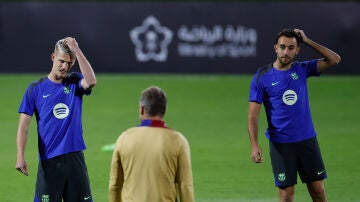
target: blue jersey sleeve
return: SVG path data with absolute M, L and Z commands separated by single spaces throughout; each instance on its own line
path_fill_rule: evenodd
M 33 84 L 30 84 L 25 92 L 21 103 L 18 112 L 20 113 L 24 113 L 30 116 L 32 116 L 34 112 L 35 108 L 35 98 L 34 94 L 37 92 L 34 89 L 35 83 L 31 83 Z
M 82 86 L 81 87 L 81 82 L 83 78 L 83 75 L 77 72 L 74 72 L 72 73 L 67 77 L 65 82 L 68 83 L 74 83 L 78 85 L 76 85 L 77 87 L 77 91 L 82 95 L 90 95 L 91 93 L 91 89 L 89 90 L 84 90 Z
M 320 74 L 317 69 L 317 62 L 318 60 L 316 59 L 314 60 L 312 60 L 304 62 L 302 63 L 306 65 L 306 69 L 307 77 L 314 76 L 320 76 Z
M 258 70 L 254 76 L 251 81 L 250 88 L 249 102 L 255 102 L 259 104 L 262 104 L 264 97 L 264 88 L 262 79 L 262 75 L 268 71 L 270 69 L 272 69 L 268 66 L 267 66 L 259 69 Z
M 260 81 L 259 72 L 261 71 L 258 71 L 253 77 L 251 82 L 250 89 L 249 102 L 255 102 L 259 104 L 261 104 L 263 101 L 264 90 L 261 84 L 261 79 Z

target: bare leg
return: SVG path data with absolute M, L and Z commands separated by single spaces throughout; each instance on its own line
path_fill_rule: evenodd
M 313 201 L 314 202 L 325 202 L 327 201 L 324 186 L 324 181 L 322 180 L 318 181 L 312 182 L 311 183 L 307 183 L 307 187 L 310 195 Z
M 294 186 L 291 186 L 287 187 L 279 187 L 279 202 L 293 202 L 294 200 L 294 196 L 295 188 Z

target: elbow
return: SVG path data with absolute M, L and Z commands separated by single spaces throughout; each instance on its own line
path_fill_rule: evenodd
M 93 88 L 96 84 L 96 79 L 95 77 L 92 79 L 86 80 L 84 79 L 82 80 L 81 85 L 83 88 L 83 89 L 88 90 Z
M 326 69 L 337 65 L 340 63 L 341 59 L 341 57 L 337 55 L 337 56 L 330 59 L 326 59 L 324 60 L 326 64 L 326 67 L 328 67 L 324 69 Z
M 95 86 L 97 82 L 96 78 L 91 82 L 89 84 L 90 89 L 91 88 Z
M 338 65 L 341 61 L 341 57 L 340 56 L 336 54 L 336 58 L 335 56 L 334 58 L 331 62 L 331 66 L 333 66 Z
M 96 85 L 97 81 L 95 77 L 94 78 L 87 82 L 88 86 L 88 88 L 92 88 Z
M 341 62 L 341 58 L 342 57 L 338 56 L 336 62 L 335 61 L 336 65 L 340 63 Z

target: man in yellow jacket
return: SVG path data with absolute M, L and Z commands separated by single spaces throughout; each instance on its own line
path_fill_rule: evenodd
M 177 201 L 186 202 L 194 202 L 193 181 L 190 154 L 190 148 L 187 140 L 181 133 L 167 127 L 163 119 L 167 105 L 167 98 L 163 90 L 155 86 L 151 86 L 143 91 L 140 97 L 139 113 L 141 122 L 138 126 L 130 128 L 121 134 L 116 142 L 112 158 L 110 175 L 109 190 L 109 198 L 110 202 L 173 202 Z

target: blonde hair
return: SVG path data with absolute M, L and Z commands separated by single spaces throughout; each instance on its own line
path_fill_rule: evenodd
M 55 44 L 55 48 L 54 52 L 57 53 L 59 51 L 61 51 L 65 53 L 71 55 L 69 56 L 74 56 L 74 54 L 70 49 L 65 43 L 65 39 L 61 39 Z

